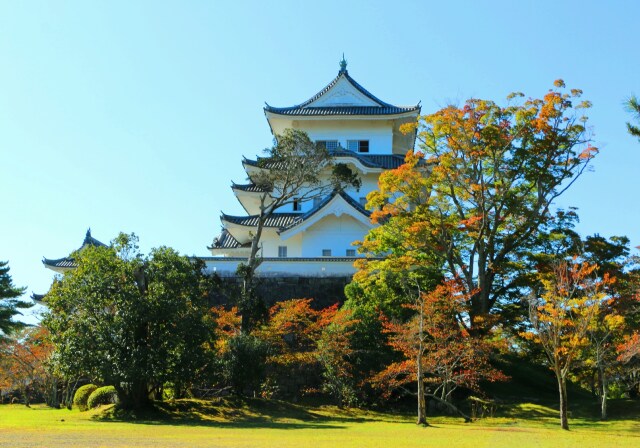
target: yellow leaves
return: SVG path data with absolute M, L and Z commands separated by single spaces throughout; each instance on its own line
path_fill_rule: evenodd
M 410 134 L 416 131 L 418 123 L 417 122 L 414 122 L 410 123 L 406 123 L 401 125 L 399 129 L 401 133 L 405 134 Z
M 553 83 L 556 88 L 564 88 L 566 87 L 565 83 L 562 79 L 558 79 L 553 82 L 555 83 Z

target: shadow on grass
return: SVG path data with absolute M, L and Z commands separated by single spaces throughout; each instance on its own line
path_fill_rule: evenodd
M 102 413 L 94 415 L 93 420 L 105 422 L 125 422 L 137 424 L 155 425 L 206 426 L 210 427 L 241 428 L 307 429 L 347 429 L 339 423 L 361 423 L 367 421 L 380 421 L 385 420 L 380 418 L 366 418 L 345 412 L 340 415 L 324 415 L 294 404 L 273 400 L 247 399 L 231 399 L 214 401 L 194 400 L 178 400 L 167 402 L 156 402 L 152 408 L 136 411 L 130 411 L 126 412 L 113 407 L 105 409 Z

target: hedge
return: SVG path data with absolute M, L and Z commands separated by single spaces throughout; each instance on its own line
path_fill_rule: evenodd
M 90 396 L 98 387 L 97 385 L 93 384 L 86 384 L 77 389 L 74 395 L 73 401 L 73 405 L 77 407 L 82 411 L 87 410 L 87 403 Z
M 107 404 L 116 403 L 118 398 L 117 392 L 114 386 L 104 386 L 94 390 L 89 397 L 87 402 L 87 406 L 89 409 L 94 408 L 98 406 Z

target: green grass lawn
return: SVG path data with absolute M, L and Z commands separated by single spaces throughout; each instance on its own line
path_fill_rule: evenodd
M 560 431 L 555 409 L 537 404 L 524 404 L 505 406 L 499 417 L 464 424 L 460 418 L 434 417 L 430 419 L 431 427 L 424 428 L 414 425 L 412 416 L 356 410 L 347 411 L 329 407 L 304 407 L 281 402 L 268 402 L 259 400 L 231 401 L 222 402 L 184 401 L 163 404 L 161 411 L 139 417 L 136 421 L 118 419 L 109 407 L 87 412 L 50 409 L 42 406 L 0 405 L 0 446 L 15 447 L 162 447 L 354 447 L 411 447 L 420 446 L 458 448 L 537 447 L 640 447 L 640 410 L 637 403 L 615 402 L 611 406 L 615 420 L 601 422 L 589 417 L 589 412 L 571 418 L 571 432 Z

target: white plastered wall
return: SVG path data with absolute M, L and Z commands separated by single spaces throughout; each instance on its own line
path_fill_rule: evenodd
M 323 249 L 330 249 L 333 257 L 345 257 L 347 249 L 357 249 L 352 244 L 354 241 L 361 240 L 368 231 L 367 227 L 350 216 L 343 214 L 340 216 L 330 215 L 324 218 L 310 228 L 296 236 L 302 235 L 302 257 L 321 257 Z
M 393 126 L 391 121 L 387 120 L 330 120 L 308 121 L 301 120 L 294 123 L 295 127 L 306 132 L 312 141 L 323 140 L 338 140 L 343 148 L 347 148 L 347 140 L 369 140 L 369 154 L 392 154 L 393 138 Z

